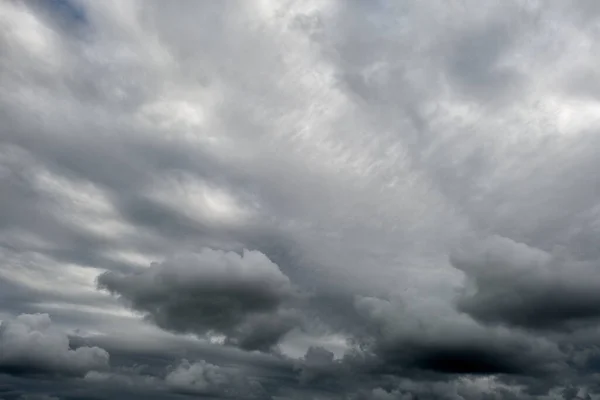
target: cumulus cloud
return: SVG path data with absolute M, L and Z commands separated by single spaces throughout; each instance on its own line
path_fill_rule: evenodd
M 108 368 L 109 360 L 109 354 L 101 348 L 84 346 L 74 349 L 70 348 L 68 335 L 53 326 L 48 314 L 23 314 L 11 320 L 3 320 L 0 326 L 0 371 L 12 374 L 36 374 L 40 373 L 53 374 L 83 375 L 87 372 L 93 370 L 102 370 Z
M 87 382 L 103 385 L 117 387 L 123 387 L 131 389 L 160 389 L 160 385 L 161 381 L 155 376 L 145 375 L 137 371 L 130 371 L 122 368 L 111 371 L 91 371 L 85 374 L 83 379 Z
M 157 393 L 166 398 L 173 394 L 178 395 L 183 395 L 220 398 L 257 398 L 265 393 L 259 381 L 245 370 L 237 366 L 230 366 L 213 364 L 201 359 L 191 362 L 186 359 L 181 359 L 171 365 L 167 365 L 158 369 L 145 366 L 115 368 L 110 371 L 91 371 L 85 374 L 84 381 L 97 387 L 108 387 L 127 390 L 132 393 L 143 394 Z
M 355 396 L 355 400 L 404 400 L 427 399 L 460 400 L 474 400 L 483 398 L 492 400 L 525 399 L 537 398 L 524 393 L 522 387 L 504 384 L 495 377 L 462 377 L 452 381 L 426 382 L 419 382 L 407 379 L 401 379 L 385 387 L 377 387 L 371 390 L 365 390 Z M 536 397 L 547 399 L 562 399 L 559 393 L 554 392 L 548 395 Z
M 411 309 L 401 302 L 372 298 L 357 298 L 356 307 L 365 320 L 373 329 L 366 339 L 366 345 L 379 356 L 380 368 L 396 374 L 415 369 L 440 373 L 486 375 L 504 374 L 513 375 L 548 373 L 560 368 L 563 356 L 558 346 L 549 340 L 534 337 L 504 329 L 490 329 L 482 327 L 470 319 L 450 314 L 442 315 Z
M 321 366 L 326 366 L 333 363 L 334 359 L 334 354 L 330 351 L 321 347 L 317 347 L 311 346 L 307 351 L 304 357 L 304 362 L 306 366 L 316 367 Z
M 451 258 L 453 266 L 464 272 L 467 278 L 467 285 L 458 301 L 459 309 L 484 322 L 516 326 L 524 328 L 557 330 L 573 328 L 585 323 L 595 323 L 600 315 L 600 281 L 596 272 L 598 261 L 579 261 L 559 249 L 551 253 L 502 237 L 493 237 L 455 253 Z
M 282 307 L 295 295 L 289 280 L 272 261 L 260 252 L 244 250 L 242 254 L 209 249 L 205 249 L 198 253 L 179 256 L 130 275 L 107 272 L 98 278 L 99 285 L 127 301 L 133 309 L 144 312 L 160 327 L 178 332 L 203 334 L 210 333 L 224 335 L 227 342 L 245 349 L 267 350 L 278 343 L 281 338 L 297 324 L 295 313 Z
M 248 398 L 253 396 L 252 391 L 256 391 L 259 388 L 242 375 L 233 371 L 206 362 L 202 360 L 197 362 L 191 363 L 184 359 L 179 365 L 175 366 L 173 370 L 166 375 L 165 381 L 168 386 L 179 391 L 204 395 L 215 395 L 239 398 Z
M 321 347 L 310 346 L 303 358 L 299 363 L 298 368 L 300 372 L 299 379 L 300 383 L 305 385 L 309 384 L 314 385 L 323 381 L 325 381 L 337 378 L 343 371 L 343 366 L 341 362 L 334 361 L 334 353 Z

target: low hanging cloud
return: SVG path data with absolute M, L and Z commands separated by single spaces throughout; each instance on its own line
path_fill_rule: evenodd
M 401 302 L 375 298 L 357 298 L 355 304 L 358 311 L 371 328 L 371 334 L 366 337 L 366 345 L 376 356 L 376 368 L 389 373 L 401 374 L 412 371 L 426 371 L 444 374 L 494 375 L 499 374 L 510 375 L 547 374 L 559 369 L 563 356 L 559 348 L 552 342 L 505 329 L 498 329 L 482 327 L 469 318 L 445 315 L 411 309 Z M 429 314 L 428 319 L 422 316 Z
M 260 252 L 244 250 L 242 254 L 209 249 L 205 249 L 198 253 L 178 256 L 138 272 L 126 275 L 114 272 L 106 272 L 98 278 L 99 287 L 106 289 L 126 302 L 135 310 L 143 312 L 160 327 L 175 332 L 225 335 L 225 342 L 250 350 L 267 350 L 278 343 L 281 338 L 298 324 L 295 312 L 285 307 L 286 303 L 294 297 L 294 290 L 289 280 L 276 265 Z
M 500 324 L 538 330 L 568 330 L 598 322 L 600 315 L 600 278 L 597 272 L 600 261 L 578 261 L 558 249 L 552 254 L 503 237 L 493 237 L 457 251 L 451 258 L 452 265 L 464 272 L 467 278 L 467 285 L 458 300 L 457 306 L 460 310 L 485 323 Z
M 408 379 L 400 379 L 392 385 L 387 385 L 369 390 L 364 390 L 350 398 L 354 400 L 435 400 L 478 400 L 482 399 L 491 400 L 517 399 L 530 400 L 542 398 L 546 400 L 562 400 L 560 393 L 553 393 L 549 396 L 537 397 L 524 393 L 523 388 L 503 384 L 497 377 L 462 377 L 451 381 L 441 381 L 429 384 L 425 384 Z M 570 400 L 565 395 L 564 400 Z
M 203 360 L 191 363 L 187 360 L 182 360 L 174 369 L 167 374 L 165 378 L 166 385 L 173 390 L 185 393 L 191 393 L 201 395 L 217 395 L 225 397 L 242 398 L 253 398 L 257 391 L 260 391 L 260 385 L 254 384 L 240 372 L 208 363 Z
M 259 382 L 240 367 L 214 364 L 202 359 L 191 361 L 182 359 L 172 364 L 148 374 L 147 367 L 139 366 L 135 368 L 116 368 L 111 371 L 92 371 L 86 374 L 83 380 L 87 383 L 124 389 L 140 394 L 145 393 L 156 393 L 169 398 L 171 394 L 197 397 L 231 398 L 252 399 L 264 394 L 264 390 Z
M 83 375 L 89 371 L 107 369 L 109 365 L 109 354 L 101 348 L 84 346 L 74 349 L 70 349 L 68 336 L 63 332 L 52 326 L 52 322 L 48 314 L 23 314 L 11 320 L 2 321 L 0 328 L 0 372 L 18 375 L 39 374 L 62 375 Z
M 18 398 L 18 400 L 60 400 L 60 398 L 59 397 L 51 396 L 43 394 L 32 394 L 30 395 L 23 395 Z
M 299 372 L 298 379 L 301 385 L 308 386 L 330 386 L 336 382 L 343 375 L 347 373 L 347 369 L 341 360 L 335 360 L 333 352 L 321 347 L 310 346 L 303 358 L 298 363 L 296 368 Z

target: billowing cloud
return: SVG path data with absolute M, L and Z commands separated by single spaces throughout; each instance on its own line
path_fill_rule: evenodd
M 130 275 L 108 272 L 98 278 L 99 285 L 127 301 L 133 309 L 144 312 L 160 327 L 178 332 L 205 334 L 209 333 L 224 335 L 227 342 L 249 350 L 257 349 L 268 350 L 298 323 L 294 312 L 283 307 L 286 301 L 292 299 L 294 292 L 289 280 L 272 261 L 259 251 L 245 251 L 241 254 L 205 249 L 199 253 L 179 256 Z
M 191 363 L 184 359 L 179 365 L 175 366 L 173 370 L 165 377 L 166 384 L 175 390 L 179 391 L 204 395 L 215 395 L 239 398 L 247 398 L 252 397 L 252 392 L 260 388 L 255 386 L 243 376 L 238 374 L 234 371 L 229 371 L 225 368 L 216 366 L 202 361 Z
M 341 382 L 345 381 L 349 372 L 348 366 L 341 360 L 334 359 L 334 353 L 324 348 L 320 347 L 310 346 L 303 358 L 297 361 L 296 371 L 299 371 L 298 380 L 301 386 L 305 387 L 320 388 L 331 390 L 337 390 L 338 385 L 342 384 Z
M 429 318 L 425 318 L 426 313 L 418 313 L 401 303 L 374 298 L 359 298 L 356 302 L 356 307 L 373 330 L 366 343 L 379 357 L 382 364 L 379 368 L 397 373 L 414 369 L 440 373 L 484 375 L 506 374 L 513 375 L 548 373 L 560 366 L 563 357 L 558 346 L 545 339 L 532 337 L 505 329 L 489 329 L 481 326 L 469 319 L 454 315 L 450 316 L 429 314 Z
M 54 374 L 83 375 L 89 371 L 107 369 L 109 364 L 109 354 L 104 350 L 98 347 L 79 347 L 75 349 L 70 348 L 68 335 L 53 326 L 50 317 L 46 314 L 23 314 L 11 320 L 3 320 L 0 326 L 0 372 L 12 374 Z
M 453 265 L 465 273 L 468 280 L 467 286 L 458 301 L 459 309 L 484 322 L 516 326 L 533 329 L 561 329 L 574 328 L 581 324 L 596 322 L 600 316 L 600 281 L 596 272 L 598 261 L 579 261 L 558 249 L 553 254 L 501 237 L 493 237 L 462 250 L 453 255 L 452 260 Z

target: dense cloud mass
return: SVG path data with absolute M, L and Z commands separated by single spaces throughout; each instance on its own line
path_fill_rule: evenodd
M 544 338 L 530 337 L 519 332 L 512 332 L 502 328 L 494 329 L 483 327 L 466 318 L 450 314 L 437 316 L 424 310 L 418 314 L 413 311 L 407 310 L 405 305 L 372 298 L 357 299 L 356 305 L 368 325 L 374 327 L 374 332 L 368 337 L 376 339 L 371 348 L 377 353 L 382 364 L 379 368 L 384 368 L 385 372 L 407 373 L 409 369 L 452 374 L 492 375 L 499 374 L 515 375 L 551 372 L 561 360 L 562 354 L 558 346 Z
M 168 1 L 152 0 L 0 0 L 0 399 L 181 399 L 190 398 L 348 400 L 600 400 L 600 174 L 600 55 L 600 8 L 595 1 L 469 0 L 456 1 L 328 0 Z
M 600 316 L 600 277 L 597 273 L 599 263 L 595 261 L 578 261 L 558 250 L 553 254 L 501 237 L 493 237 L 469 252 L 464 250 L 452 258 L 453 265 L 464 272 L 472 282 L 458 301 L 459 309 L 485 322 L 500 323 L 533 329 L 560 329 L 575 328 L 586 322 L 595 323 Z
M 225 335 L 227 341 L 249 350 L 260 349 L 267 350 L 278 342 L 282 336 L 294 327 L 294 313 L 281 308 L 282 304 L 294 296 L 289 279 L 262 252 L 245 251 L 241 254 L 204 249 L 201 253 L 177 257 L 130 275 L 108 272 L 101 275 L 98 280 L 101 287 L 119 295 L 130 302 L 133 308 L 148 313 L 153 321 L 162 328 L 184 333 L 213 333 Z
M 0 371 L 15 374 L 62 374 L 83 375 L 89 371 L 107 369 L 109 362 L 109 354 L 104 350 L 98 347 L 79 347 L 75 349 L 70 348 L 69 339 L 65 333 L 53 327 L 50 317 L 46 314 L 22 314 L 11 320 L 2 321 L 0 325 Z

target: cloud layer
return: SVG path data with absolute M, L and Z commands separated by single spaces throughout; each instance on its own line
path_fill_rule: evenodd
M 599 177 L 600 86 L 597 74 L 600 8 L 592 1 L 461 1 L 271 0 L 206 2 L 50 0 L 0 1 L 0 382 L 0 399 L 181 399 L 186 397 L 345 400 L 600 399 L 598 240 L 600 234 Z

